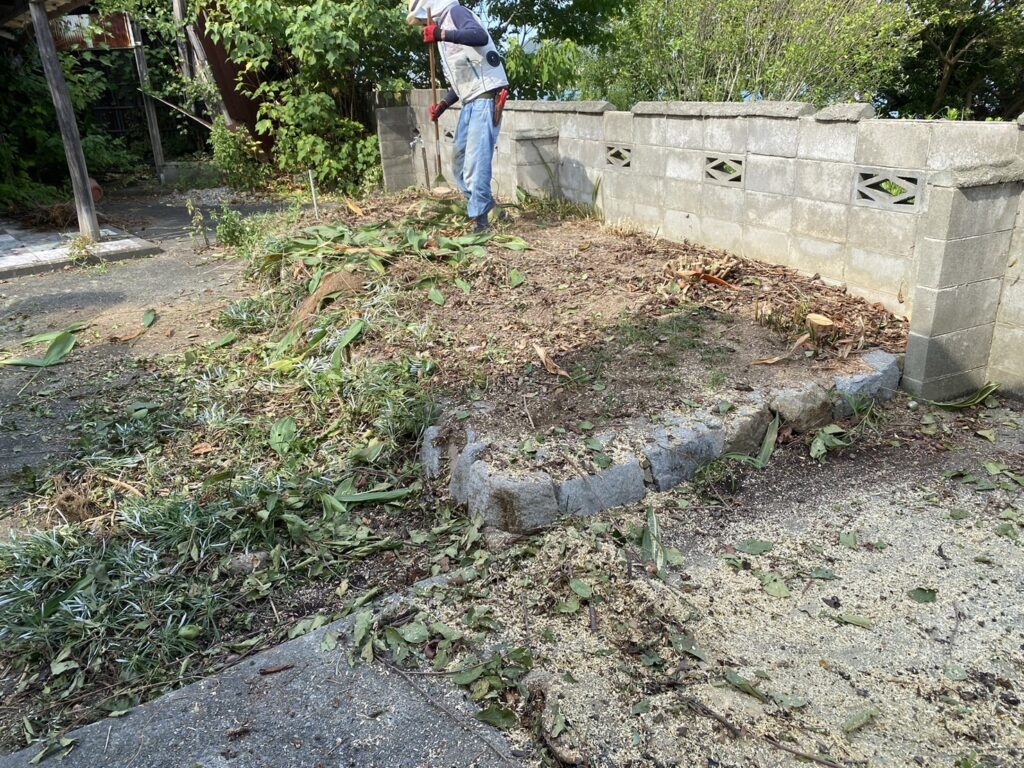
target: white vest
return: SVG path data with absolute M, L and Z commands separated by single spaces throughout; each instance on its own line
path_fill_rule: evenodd
M 445 42 L 440 42 L 439 47 L 443 67 L 450 86 L 454 89 L 463 103 L 471 102 L 487 92 L 508 86 L 508 80 L 501 59 L 493 42 L 489 36 L 486 46 L 474 47 Z M 453 32 L 456 28 L 450 13 L 445 13 L 439 25 L 441 29 Z M 477 16 L 473 14 L 477 22 L 483 25 Z

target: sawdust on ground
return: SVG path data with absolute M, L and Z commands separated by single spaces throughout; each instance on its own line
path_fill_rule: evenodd
M 963 470 L 986 476 L 986 466 L 1024 473 L 1023 413 L 1013 408 L 934 417 L 940 433 L 902 400 L 886 410 L 882 430 L 822 464 L 808 458 L 805 443 L 793 440 L 764 472 L 747 472 L 738 491 L 713 504 L 690 488 L 648 497 L 646 504 L 559 526 L 536 538 L 495 542 L 496 557 L 487 578 L 423 601 L 426 612 L 457 625 L 470 604 L 489 606 L 502 629 L 486 641 L 494 648 L 529 647 L 537 661 L 529 699 L 510 694 L 505 702 L 521 716 L 511 735 L 528 763 L 600 766 L 804 766 L 808 755 L 826 766 L 1018 766 L 1024 759 L 1024 719 L 1022 715 L 1024 570 L 1022 489 L 1014 483 L 982 493 L 948 475 Z M 659 579 L 641 559 L 640 533 L 652 510 L 659 521 L 663 545 L 679 552 L 682 562 Z M 591 587 L 594 596 L 570 611 L 573 578 Z M 771 573 L 787 584 L 788 597 L 771 596 L 761 582 Z M 769 543 L 771 550 L 755 556 L 735 549 L 750 539 Z M 753 695 L 725 679 L 727 670 L 753 685 Z M 909 594 L 915 589 L 934 590 L 934 602 L 917 602 Z M 995 430 L 995 446 L 975 434 L 979 428 Z

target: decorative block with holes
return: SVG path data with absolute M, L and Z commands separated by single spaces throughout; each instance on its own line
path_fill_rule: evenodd
M 897 211 L 914 212 L 919 209 L 925 183 L 924 177 L 910 172 L 904 173 L 890 169 L 857 168 L 856 173 L 854 197 L 855 204 L 881 208 Z
M 740 158 L 730 157 L 707 156 L 705 160 L 704 177 L 706 181 L 731 186 L 743 186 L 743 172 L 744 160 Z
M 616 168 L 631 168 L 632 147 L 621 145 L 606 145 L 606 164 Z

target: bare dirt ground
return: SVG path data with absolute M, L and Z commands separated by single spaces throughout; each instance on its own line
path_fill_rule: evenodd
M 486 257 L 474 262 L 439 263 L 425 270 L 422 258 L 403 258 L 394 265 L 391 276 L 403 289 L 396 310 L 422 328 L 375 354 L 414 354 L 437 366 L 428 383 L 444 403 L 446 426 L 474 431 L 509 446 L 525 445 L 553 458 L 530 466 L 554 472 L 562 456 L 587 457 L 581 441 L 590 432 L 640 424 L 694 408 L 731 407 L 751 392 L 815 381 L 830 389 L 836 376 L 859 372 L 861 351 L 877 347 L 900 353 L 905 345 L 906 322 L 871 304 L 808 276 L 690 245 L 672 243 L 579 218 L 555 218 L 526 209 L 499 229 L 525 239 L 528 249 L 508 249 L 500 238 L 487 245 Z M 832 318 L 836 326 L 816 343 L 807 339 L 806 317 L 814 312 Z M 384 215 L 397 219 L 410 203 L 399 198 L 386 211 L 367 208 L 365 221 Z

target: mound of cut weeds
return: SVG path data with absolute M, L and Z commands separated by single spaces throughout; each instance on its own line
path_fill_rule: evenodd
M 394 298 L 403 288 L 389 272 L 396 257 L 420 261 L 425 274 L 436 259 L 478 258 L 491 237 L 466 236 L 451 207 L 431 208 L 406 199 L 407 216 L 385 208 L 374 221 L 357 222 L 350 216 L 317 225 L 280 216 L 250 218 L 239 226 L 237 251 L 251 264 L 252 295 L 228 307 L 221 319 L 225 334 L 219 341 L 153 363 L 159 375 L 145 403 L 122 397 L 92 404 L 79 428 L 79 457 L 61 467 L 26 501 L 58 525 L 17 535 L 0 547 L 0 749 L 12 750 L 109 714 L 121 713 L 144 700 L 225 667 L 284 639 L 298 636 L 419 579 L 458 566 L 477 547 L 478 529 L 423 493 L 415 448 L 436 407 L 425 385 L 434 369 L 428 357 L 387 351 L 389 342 L 423 334 L 415 320 L 397 313 Z M 343 282 L 351 290 L 318 291 Z M 508 247 L 524 247 L 517 238 L 503 238 Z M 359 281 L 338 282 L 337 275 L 359 276 Z

